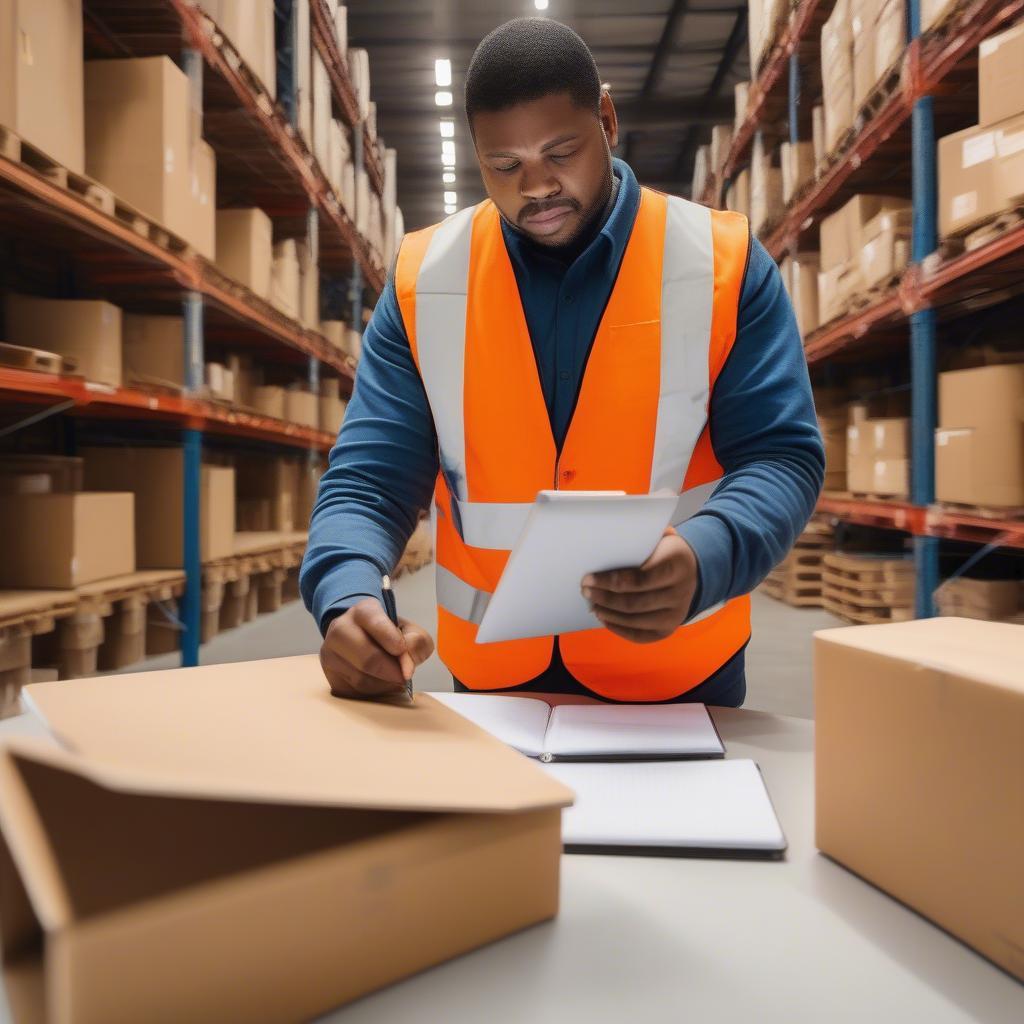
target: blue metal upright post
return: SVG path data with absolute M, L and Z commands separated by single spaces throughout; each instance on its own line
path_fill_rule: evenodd
M 934 435 L 937 419 L 936 310 L 929 308 L 911 314 L 910 322 L 912 412 L 911 417 L 911 501 L 917 506 L 927 506 L 935 500 Z M 913 216 L 912 261 L 919 264 L 936 249 L 938 243 L 936 149 L 932 97 L 924 97 L 916 102 L 912 112 L 912 156 Z M 916 613 L 919 619 L 935 615 L 934 595 L 939 583 L 939 540 L 933 537 L 915 536 L 913 540 L 916 575 Z M 909 38 L 914 39 L 920 36 L 920 0 L 909 0 Z
M 798 53 L 794 50 L 789 59 L 788 96 L 789 140 L 794 147 L 799 141 L 799 122 L 798 124 L 801 85 Z
M 201 639 L 201 597 L 202 573 L 200 549 L 200 507 L 202 431 L 190 428 L 183 431 L 184 460 L 183 473 L 183 551 L 186 582 L 180 613 L 183 629 L 181 636 L 181 664 L 186 667 L 199 665 L 199 650 Z M 184 339 L 186 358 L 186 392 L 197 393 L 203 384 L 203 299 L 199 293 L 188 292 L 184 302 Z

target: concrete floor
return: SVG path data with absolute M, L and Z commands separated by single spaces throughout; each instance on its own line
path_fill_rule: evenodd
M 813 718 L 811 656 L 813 631 L 843 623 L 824 611 L 813 609 L 795 609 L 757 593 L 753 599 L 753 637 L 747 653 L 747 708 L 803 718 Z M 315 652 L 321 640 L 312 620 L 300 602 L 294 602 L 275 613 L 259 616 L 256 620 L 217 637 L 201 649 L 201 660 L 205 664 L 272 658 Z M 434 574 L 432 566 L 396 582 L 396 599 L 402 615 L 424 626 L 436 635 L 436 607 L 434 603 Z M 416 687 L 422 690 L 451 690 L 451 679 L 436 655 L 417 672 Z M 175 654 L 150 659 L 125 671 L 173 668 L 180 664 Z

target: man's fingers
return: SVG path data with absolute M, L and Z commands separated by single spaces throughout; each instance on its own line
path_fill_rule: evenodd
M 638 644 L 648 644 L 656 642 L 664 638 L 664 633 L 632 628 L 615 624 L 609 623 L 606 628 L 614 634 L 630 642 Z
M 594 607 L 595 611 L 605 609 L 633 614 L 643 614 L 673 609 L 678 602 L 676 588 L 669 587 L 655 590 L 618 593 L 614 591 L 595 588 L 583 588 L 583 595 Z
M 399 693 L 403 688 L 401 683 L 376 678 L 360 671 L 324 645 L 321 651 L 321 664 L 332 693 L 340 697 L 359 699 L 379 697 Z
M 672 611 L 636 615 L 604 608 L 594 608 L 595 613 L 604 625 L 609 626 L 614 625 L 644 631 L 658 632 L 663 634 L 681 624 L 675 621 Z
M 407 649 L 415 665 L 420 665 L 430 658 L 434 650 L 433 640 L 427 632 L 417 625 L 406 620 L 401 620 L 401 626 Z
M 382 646 L 371 631 L 355 617 L 340 620 L 339 637 L 340 642 L 339 646 L 345 660 L 361 672 L 385 681 L 404 686 L 405 680 L 398 659 L 405 651 L 405 641 L 400 631 L 384 616 L 385 622 L 399 637 L 397 645 L 392 639 L 392 647 L 397 649 L 397 653 L 393 654 Z
M 353 609 L 353 619 L 368 635 L 374 641 L 389 654 L 397 658 L 406 652 L 405 638 L 400 628 L 391 622 L 382 605 L 373 598 L 362 602 Z

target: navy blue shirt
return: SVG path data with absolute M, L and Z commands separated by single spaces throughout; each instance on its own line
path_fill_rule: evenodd
M 700 577 L 691 615 L 755 588 L 791 547 L 813 511 L 824 477 L 824 458 L 799 331 L 775 263 L 759 243 L 753 239 L 740 298 L 736 341 L 712 393 L 709 416 L 712 445 L 726 477 L 700 512 L 677 529 L 695 551 Z M 424 388 L 413 360 L 393 282 L 389 279 L 364 334 L 362 355 L 352 400 L 319 490 L 300 578 L 303 599 L 323 631 L 334 615 L 367 596 L 380 598 L 381 577 L 397 564 L 420 511 L 429 505 L 438 468 L 436 433 Z M 614 284 L 639 206 L 640 190 L 633 172 L 622 160 L 613 161 L 618 188 L 606 222 L 580 254 L 569 260 L 551 255 L 503 223 L 505 241 L 515 271 L 553 431 L 560 447 L 566 434 L 590 347 Z M 706 683 L 683 696 L 708 703 L 739 704 L 744 696 L 743 652 Z M 562 666 L 557 647 L 551 668 L 539 679 L 521 689 L 587 693 Z

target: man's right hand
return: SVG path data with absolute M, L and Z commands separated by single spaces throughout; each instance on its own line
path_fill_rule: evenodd
M 358 699 L 384 698 L 404 693 L 407 679 L 411 679 L 415 667 L 428 659 L 434 651 L 434 644 L 429 634 L 420 627 L 403 619 L 399 620 L 401 628 L 396 627 L 390 620 L 380 602 L 373 598 L 368 598 L 355 605 L 330 623 L 320 651 L 320 662 L 331 689 L 335 696 Z

